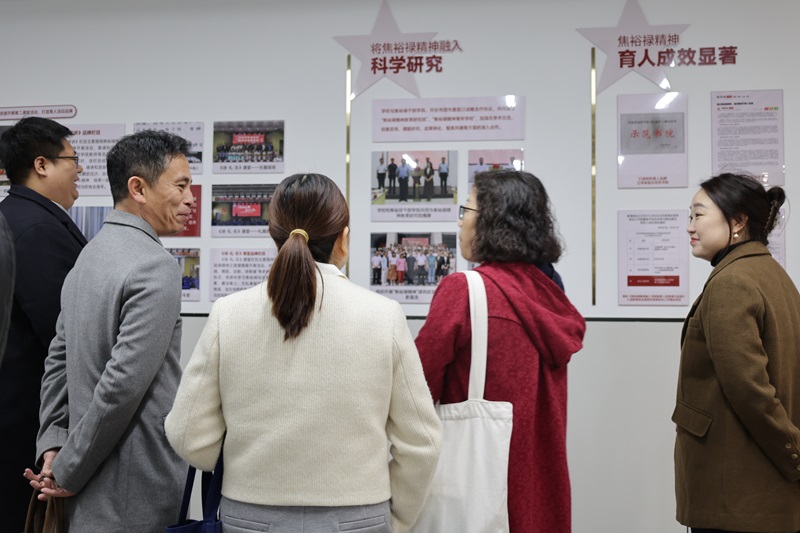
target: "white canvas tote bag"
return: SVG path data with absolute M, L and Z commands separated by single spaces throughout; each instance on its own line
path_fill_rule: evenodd
M 507 484 L 509 449 L 512 429 L 512 404 L 508 402 L 492 402 L 484 400 L 488 334 L 488 312 L 485 288 L 481 275 L 474 271 L 466 271 L 469 290 L 472 349 L 468 400 L 460 403 L 435 406 L 443 427 L 442 449 L 429 496 L 418 520 L 411 531 L 416 533 L 509 533 L 507 502 Z

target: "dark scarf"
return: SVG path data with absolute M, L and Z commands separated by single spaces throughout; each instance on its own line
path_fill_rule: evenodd
M 715 254 L 711 261 L 711 266 L 715 267 L 730 251 L 743 244 L 751 241 L 742 241 L 742 242 L 730 245 L 724 248 Z

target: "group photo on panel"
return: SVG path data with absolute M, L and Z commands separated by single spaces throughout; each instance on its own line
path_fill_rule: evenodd
M 455 152 L 443 150 L 411 150 L 407 151 L 373 152 L 373 175 L 371 188 L 373 205 L 413 203 L 452 204 L 457 193 L 457 176 L 453 175 L 451 167 Z
M 387 242 L 386 234 L 378 234 L 384 240 L 371 249 L 373 254 L 370 261 L 371 275 L 370 285 L 438 285 L 444 277 L 455 271 L 455 248 L 450 248 L 446 242 L 434 243 L 423 237 L 410 237 L 404 238 L 399 242 Z

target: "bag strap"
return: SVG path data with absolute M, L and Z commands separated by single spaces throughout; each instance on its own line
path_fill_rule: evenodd
M 39 491 L 34 489 L 29 505 L 26 518 L 24 533 L 34 533 L 38 532 L 53 533 L 63 533 L 64 529 L 64 498 L 51 497 L 45 501 L 38 500 Z
M 467 280 L 469 292 L 470 316 L 472 343 L 468 399 L 484 399 L 484 392 L 486 375 L 488 335 L 488 307 L 485 286 L 480 274 L 474 270 L 464 271 Z
M 201 483 L 201 496 L 204 521 L 212 521 L 216 519 L 221 501 L 221 490 L 223 470 L 223 455 L 221 450 L 218 461 L 213 472 L 203 472 Z M 177 524 L 181 524 L 185 522 L 187 518 L 191 496 L 193 491 L 194 482 L 196 475 L 196 467 L 189 466 L 180 512 L 178 519 Z
M 64 502 L 63 498 L 52 497 L 48 499 L 43 527 L 43 531 L 46 533 L 63 533 L 64 529 Z
M 196 472 L 195 467 L 189 466 L 188 470 L 186 483 L 178 519 L 176 524 L 181 524 L 185 522 L 188 514 L 189 505 L 194 483 Z
M 204 521 L 211 522 L 218 519 L 218 512 L 221 501 L 221 490 L 223 474 L 223 453 L 221 451 L 216 465 L 208 485 L 208 493 L 204 495 L 203 508 Z M 210 473 L 204 472 L 204 476 Z

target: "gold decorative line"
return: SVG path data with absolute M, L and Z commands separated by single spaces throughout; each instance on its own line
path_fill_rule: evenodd
M 597 260 L 596 256 L 597 252 L 596 239 L 596 177 L 597 173 L 596 168 L 596 79 L 595 47 L 591 48 L 591 68 L 590 72 L 591 84 L 590 92 L 591 96 L 591 194 L 592 219 L 591 221 L 592 229 L 592 306 L 596 305 L 597 279 Z
M 346 103 L 345 107 L 346 117 L 346 152 L 345 156 L 346 172 L 346 203 L 350 206 L 350 182 L 351 176 L 350 172 L 351 152 L 350 140 L 351 124 L 352 80 L 351 55 L 347 54 L 346 81 Z M 345 275 L 349 277 L 349 265 L 350 261 L 349 256 L 345 268 Z

